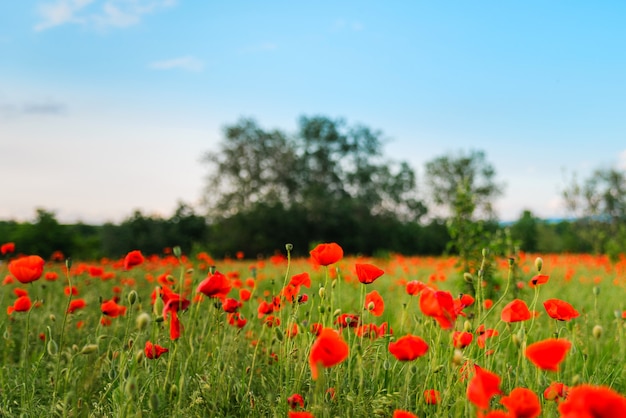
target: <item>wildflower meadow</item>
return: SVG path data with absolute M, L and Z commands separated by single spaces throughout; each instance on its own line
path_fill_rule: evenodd
M 4 310 L 1 323 L 0 412 L 1 416 L 104 417 L 621 417 L 626 416 L 626 258 L 585 255 L 518 254 L 489 261 L 486 256 L 477 271 L 462 271 L 455 257 L 412 257 L 396 255 L 374 258 L 345 255 L 340 243 L 322 243 L 311 249 L 309 257 L 291 258 L 292 246 L 268 259 L 248 259 L 241 253 L 231 259 L 214 259 L 204 251 L 189 256 L 176 247 L 151 256 L 133 250 L 121 259 L 72 260 L 57 252 L 50 260 L 20 253 L 12 242 L 2 245 L 0 302 Z

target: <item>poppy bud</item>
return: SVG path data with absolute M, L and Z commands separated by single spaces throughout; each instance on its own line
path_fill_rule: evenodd
M 333 317 L 338 317 L 341 313 L 342 312 L 340 308 L 339 308 L 335 310 L 333 314 Z
M 144 354 L 143 350 L 137 350 L 134 357 L 136 362 L 136 363 L 140 363 L 143 359 L 144 358 Z
M 514 257 L 509 257 L 508 260 L 508 264 L 511 268 L 514 265 L 515 261 Z
M 96 344 L 87 344 L 81 349 L 80 354 L 86 354 L 84 355 L 90 354 L 98 350 L 98 345 Z
M 190 268 L 188 269 L 187 269 L 185 273 L 188 275 L 189 275 L 193 274 L 195 270 L 193 269 L 195 268 Z
M 178 394 L 178 386 L 173 384 L 170 389 L 170 392 L 171 396 L 176 397 Z
M 459 349 L 455 349 L 454 352 L 452 360 L 453 364 L 457 366 L 461 365 L 463 361 L 463 352 Z
M 288 242 L 285 246 L 286 250 L 288 253 L 292 251 L 293 249 L 293 244 L 289 243 Z
M 592 335 L 597 339 L 599 339 L 602 335 L 603 331 L 603 327 L 599 325 L 595 325 L 592 330 Z
M 284 336 L 282 331 L 281 331 L 279 327 L 274 327 L 274 329 L 277 339 L 282 342 L 284 340 Z
M 473 283 L 473 277 L 471 273 L 466 272 L 463 274 L 463 278 L 465 282 L 469 283 Z
M 180 258 L 182 253 L 181 248 L 180 246 L 174 246 L 172 250 L 173 253 L 175 257 Z
M 593 292 L 594 296 L 598 296 L 600 293 L 600 288 L 598 286 L 594 286 L 593 288 Z
M 325 310 L 325 307 L 324 306 L 320 306 L 318 307 L 320 314 L 324 314 Z
M 48 342 L 47 347 L 46 346 L 48 354 L 52 356 L 56 355 L 58 352 L 58 346 L 54 340 L 50 339 Z
M 519 348 L 521 344 L 521 341 L 517 334 L 512 334 L 512 342 L 513 342 L 515 346 Z
M 367 306 L 367 310 L 370 311 L 371 311 L 375 308 L 375 304 L 374 302 L 370 302 Z
M 324 287 L 320 287 L 319 291 L 318 292 L 319 295 L 321 299 L 324 299 L 325 295 L 326 292 Z
M 334 279 L 331 283 L 331 288 L 335 288 L 337 283 L 337 279 Z
M 65 261 L 66 268 L 69 270 L 71 269 L 72 265 L 72 261 L 71 257 L 68 257 Z
M 56 320 L 56 316 L 54 314 L 50 314 L 49 317 L 50 321 L 55 322 Z
M 210 266 L 209 267 L 209 272 L 211 275 L 215 274 L 216 270 L 216 266 L 214 265 Z
M 136 318 L 136 326 L 138 330 L 142 330 L 146 329 L 149 324 L 151 320 L 150 315 L 145 312 L 141 312 Z
M 488 248 L 483 248 L 482 251 L 482 257 L 487 257 L 489 253 L 489 252 Z
M 535 264 L 537 271 L 537 272 L 541 272 L 543 265 L 543 261 L 541 257 L 537 257 L 535 260 Z
M 130 305 L 132 306 L 136 301 L 138 296 L 136 291 L 135 290 L 131 290 L 127 296 L 127 299 Z
M 470 321 L 466 320 L 465 322 L 464 320 L 464 324 L 463 328 L 465 332 L 469 332 L 470 331 L 472 326 Z
M 127 395 L 131 397 L 135 394 L 137 387 L 137 383 L 134 377 L 130 377 L 127 381 L 125 387 L 125 391 Z

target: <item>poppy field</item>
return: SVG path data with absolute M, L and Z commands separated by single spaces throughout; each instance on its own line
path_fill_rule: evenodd
M 119 260 L 78 261 L 56 254 L 48 262 L 37 255 L 21 255 L 11 242 L 0 246 L 3 261 L 0 265 L 2 317 L 0 347 L 4 359 L 0 371 L 0 416 L 119 417 L 472 417 L 626 417 L 626 257 L 614 262 L 604 256 L 520 254 L 483 265 L 475 271 L 461 272 L 454 257 L 410 257 L 394 255 L 384 258 L 345 256 L 339 243 L 318 244 L 307 258 L 291 258 L 291 248 L 268 259 L 246 259 L 242 253 L 231 259 L 215 260 L 207 253 L 184 255 L 178 247 L 150 257 L 134 250 Z

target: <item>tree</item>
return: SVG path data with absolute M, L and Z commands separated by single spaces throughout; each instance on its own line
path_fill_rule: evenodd
M 511 233 L 514 238 L 520 241 L 520 249 L 527 252 L 536 252 L 538 248 L 539 229 L 538 228 L 539 221 L 530 210 L 524 210 L 520 218 L 511 226 Z
M 285 216 L 298 216 L 298 236 L 303 229 L 307 232 L 310 242 L 344 238 L 353 242 L 361 241 L 356 237 L 365 225 L 376 217 L 391 217 L 398 222 L 417 221 L 427 210 L 417 197 L 415 173 L 406 162 L 394 162 L 384 157 L 382 134 L 363 125 L 347 126 L 342 119 L 334 120 L 321 116 L 308 117 L 304 116 L 299 119 L 298 131 L 290 136 L 278 130 L 264 131 L 252 119 L 241 119 L 237 124 L 224 128 L 225 136 L 218 151 L 207 153 L 204 160 L 210 166 L 205 200 L 211 223 L 216 224 L 229 220 L 230 227 L 239 227 L 247 223 L 257 229 L 259 223 L 269 215 L 279 221 L 277 228 L 290 227 L 294 224 L 286 221 Z M 275 236 L 276 232 L 265 227 L 267 236 Z M 346 249 L 350 251 L 362 248 L 362 243 Z M 276 243 L 277 249 L 285 243 Z M 241 242 L 242 247 L 250 244 Z
M 202 160 L 213 168 L 207 177 L 206 193 L 204 203 L 208 209 L 210 219 L 219 219 L 250 209 L 257 203 L 273 204 L 277 203 L 288 204 L 291 196 L 297 189 L 294 178 L 296 167 L 296 157 L 294 144 L 282 132 L 275 130 L 267 132 L 260 128 L 253 119 L 242 119 L 237 123 L 224 129 L 225 139 L 221 142 L 219 152 L 207 152 Z
M 495 170 L 491 164 L 487 162 L 484 151 L 471 151 L 466 154 L 462 152 L 456 155 L 446 155 L 438 157 L 426 164 L 426 181 L 434 202 L 447 213 L 447 225 L 450 237 L 449 250 L 458 252 L 463 269 L 467 272 L 477 272 L 482 261 L 482 249 L 491 248 L 497 251 L 504 251 L 496 246 L 506 241 L 498 239 L 488 231 L 494 229 L 495 214 L 493 210 L 493 200 L 502 194 L 503 186 L 495 182 Z M 487 274 L 483 268 L 481 274 Z
M 626 172 L 615 169 L 596 169 L 590 177 L 579 183 L 575 177 L 571 180 L 571 184 L 562 191 L 562 195 L 565 201 L 567 209 L 573 214 L 582 239 L 586 240 L 593 246 L 593 250 L 597 253 L 609 252 L 614 256 L 623 249 L 626 242 Z

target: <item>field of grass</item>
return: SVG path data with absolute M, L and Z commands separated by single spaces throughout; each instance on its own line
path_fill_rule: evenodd
M 1 416 L 256 417 L 439 417 L 512 416 L 616 417 L 626 413 L 626 310 L 626 259 L 612 263 L 607 257 L 586 255 L 523 255 L 497 261 L 488 280 L 479 272 L 464 276 L 456 267 L 456 259 L 394 256 L 384 259 L 342 257 L 334 247 L 322 248 L 309 259 L 291 259 L 281 254 L 266 260 L 215 260 L 203 253 L 190 257 L 174 252 L 145 258 L 136 252 L 121 260 L 39 262 L 35 258 L 18 264 L 9 252 L 0 267 L 2 310 L 0 348 L 4 358 L 0 374 L 0 412 Z M 535 261 L 542 256 L 541 272 Z M 570 306 L 549 303 L 555 299 Z

